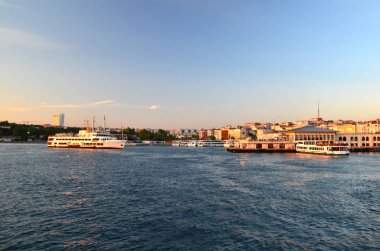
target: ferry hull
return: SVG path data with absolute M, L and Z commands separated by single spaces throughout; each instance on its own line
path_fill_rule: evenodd
M 317 152 L 313 152 L 297 151 L 299 150 L 295 151 L 298 153 L 309 154 L 319 155 L 332 156 L 346 156 L 350 154 L 349 152 L 344 153 L 338 152 L 340 153 L 333 153 Z
M 115 140 L 111 141 L 108 141 L 100 143 L 103 145 L 95 145 L 91 144 L 87 145 L 83 144 L 69 144 L 71 143 L 65 144 L 56 144 L 58 145 L 53 144 L 49 145 L 49 144 L 46 146 L 53 148 L 70 148 L 89 149 L 124 149 L 126 146 L 126 141 L 122 140 Z

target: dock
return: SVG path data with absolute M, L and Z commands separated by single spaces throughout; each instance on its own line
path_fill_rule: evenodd
M 230 147 L 231 148 L 227 148 L 228 153 L 229 152 L 236 153 L 296 153 L 296 150 L 294 149 L 253 149 Z

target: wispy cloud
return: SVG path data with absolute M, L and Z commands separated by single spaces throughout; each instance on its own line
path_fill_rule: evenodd
M 2 110 L 8 112 L 20 113 L 24 112 L 28 112 L 36 110 L 34 108 L 26 107 L 12 107 L 10 108 L 1 108 L 0 110 Z
M 4 27 L 0 27 L 0 49 L 6 49 L 22 47 L 25 48 L 32 48 L 44 50 L 51 50 L 68 49 L 73 47 L 67 45 L 56 43 L 38 35 L 19 30 Z
M 110 105 L 114 104 L 114 101 L 112 100 L 101 100 L 103 101 L 92 102 L 94 103 L 80 104 L 48 104 L 45 102 L 41 104 L 42 107 L 47 108 L 70 108 L 74 109 L 79 108 L 91 108 L 103 105 Z
M 0 8 L 3 7 L 19 7 L 19 6 L 13 3 L 10 3 L 10 1 L 2 0 L 0 0 Z
M 149 109 L 150 110 L 156 110 L 160 108 L 158 105 L 154 104 L 150 106 Z

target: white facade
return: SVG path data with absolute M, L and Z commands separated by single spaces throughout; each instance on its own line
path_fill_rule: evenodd
M 336 137 L 337 141 L 340 142 L 348 144 L 349 149 L 350 148 L 379 148 L 380 146 L 380 134 L 370 134 L 366 133 L 362 134 L 363 133 L 347 134 L 342 134 L 338 133 Z

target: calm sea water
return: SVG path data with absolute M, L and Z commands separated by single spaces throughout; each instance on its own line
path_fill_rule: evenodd
M 38 144 L 0 144 L 0 250 L 32 249 L 39 250 L 94 249 L 98 250 L 153 249 L 177 250 L 298 249 L 340 250 L 345 249 L 380 249 L 380 154 L 353 154 L 347 157 L 330 157 L 296 154 L 233 154 L 221 149 L 201 149 L 166 147 L 131 147 L 124 151 L 116 150 L 90 150 L 50 149 Z

